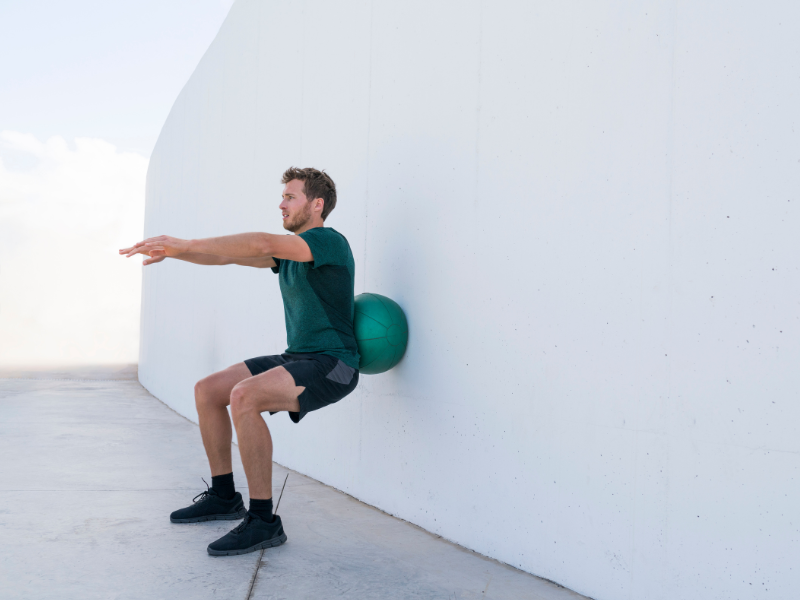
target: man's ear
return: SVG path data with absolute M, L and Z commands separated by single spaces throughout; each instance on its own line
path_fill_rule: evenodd
M 324 199 L 322 198 L 316 198 L 315 201 L 315 205 L 314 210 L 318 209 L 321 213 L 324 208 Z

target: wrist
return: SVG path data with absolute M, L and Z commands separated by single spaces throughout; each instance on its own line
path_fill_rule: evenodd
M 198 249 L 198 244 L 199 240 L 190 239 L 192 240 L 186 240 L 180 253 L 184 253 L 201 252 Z

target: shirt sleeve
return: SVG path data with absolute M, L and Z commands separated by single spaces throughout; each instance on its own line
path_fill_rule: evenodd
M 329 228 L 321 227 L 317 227 L 299 234 L 307 243 L 312 253 L 313 259 L 312 263 L 312 268 L 318 268 L 325 265 L 347 265 L 348 253 L 349 248 L 344 237 Z
M 276 266 L 271 268 L 271 269 L 275 274 L 279 273 L 281 259 L 279 259 L 274 257 L 272 258 L 276 265 Z

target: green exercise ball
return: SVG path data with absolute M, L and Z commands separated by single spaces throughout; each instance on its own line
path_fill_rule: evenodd
M 378 374 L 388 371 L 400 361 L 406 349 L 408 337 L 408 324 L 404 313 L 398 304 L 385 296 L 371 293 L 364 293 L 355 297 L 355 309 L 354 330 L 360 357 L 359 369 L 361 374 Z

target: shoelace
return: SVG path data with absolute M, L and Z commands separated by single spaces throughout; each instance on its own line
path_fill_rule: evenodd
M 204 478 L 202 478 L 207 487 L 207 490 L 202 492 L 193 498 L 193 502 L 202 502 L 209 498 L 212 494 L 217 495 L 208 485 Z M 196 499 L 200 498 L 200 500 Z
M 232 530 L 232 533 L 241 533 L 248 525 L 254 518 L 249 512 L 247 512 L 242 522 Z

